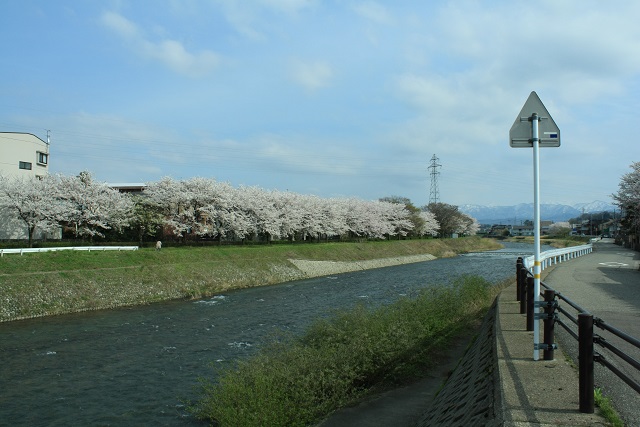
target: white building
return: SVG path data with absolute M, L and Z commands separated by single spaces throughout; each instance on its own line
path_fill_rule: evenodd
M 35 135 L 28 133 L 0 132 L 0 174 L 6 177 L 23 176 L 43 176 L 48 173 L 49 155 L 49 143 L 44 141 Z
M 48 174 L 49 156 L 49 143 L 30 133 L 0 132 L 0 174 L 6 178 L 27 177 L 42 177 Z M 28 239 L 28 232 L 22 222 L 12 217 L 6 212 L 0 211 L 0 239 Z M 53 235 L 48 235 L 47 238 L 60 238 L 60 232 Z M 37 232 L 36 239 L 45 237 L 43 232 Z

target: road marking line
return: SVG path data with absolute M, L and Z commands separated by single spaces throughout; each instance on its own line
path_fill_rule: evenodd
M 615 262 L 603 262 L 598 264 L 601 265 L 611 267 L 622 267 L 627 266 L 629 265 L 625 263 Z

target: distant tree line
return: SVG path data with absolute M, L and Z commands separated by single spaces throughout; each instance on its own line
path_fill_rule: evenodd
M 374 201 L 367 201 L 355 198 L 327 198 L 246 186 L 234 187 L 227 183 L 205 178 L 195 178 L 176 180 L 167 177 L 147 184 L 142 193 L 136 195 L 121 193 L 104 183 L 95 181 L 87 171 L 75 176 L 51 175 L 41 178 L 8 178 L 0 176 L 0 208 L 7 212 L 28 231 L 29 245 L 33 244 L 36 230 L 49 231 L 63 228 L 65 233 L 81 239 L 109 238 L 116 241 L 130 235 L 140 242 L 160 236 L 185 241 L 197 239 L 205 239 L 222 241 L 325 240 L 338 237 L 380 239 L 430 236 L 473 235 L 479 230 L 477 220 L 459 212 L 456 206 L 439 203 L 417 208 L 406 198 L 393 196 Z

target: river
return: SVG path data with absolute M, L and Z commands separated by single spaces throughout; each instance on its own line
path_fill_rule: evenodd
M 336 309 L 348 308 L 360 303 L 375 305 L 390 302 L 429 286 L 448 283 L 462 275 L 474 274 L 495 282 L 514 276 L 516 257 L 533 253 L 532 245 L 509 243 L 505 249 L 405 265 L 317 278 L 229 292 L 200 301 L 174 301 L 146 306 L 115 309 L 0 323 L 0 426 L 137 425 L 198 426 L 204 424 L 193 418 L 186 409 L 185 402 L 197 398 L 197 377 L 213 377 L 212 365 L 227 364 L 251 354 L 272 332 L 284 330 L 300 333 L 316 318 L 329 315 Z

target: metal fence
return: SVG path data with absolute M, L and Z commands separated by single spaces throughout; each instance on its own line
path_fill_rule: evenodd
M 6 254 L 18 254 L 22 255 L 26 253 L 33 253 L 57 251 L 71 250 L 76 251 L 123 251 L 138 250 L 138 246 L 77 246 L 75 247 L 61 247 L 39 248 L 29 248 L 7 249 L 0 249 L 0 256 L 4 256 Z
M 562 326 L 578 343 L 579 385 L 579 411 L 585 413 L 593 413 L 595 408 L 594 395 L 594 366 L 596 361 L 612 372 L 638 393 L 640 393 L 640 383 L 627 375 L 610 362 L 604 355 L 596 351 L 596 345 L 609 350 L 612 355 L 640 372 L 640 362 L 611 343 L 601 336 L 594 333 L 595 326 L 620 338 L 640 350 L 640 340 L 610 325 L 604 320 L 594 316 L 565 296 L 541 282 L 543 300 L 535 304 L 533 275 L 528 267 L 532 264 L 519 257 L 516 264 L 517 278 L 517 298 L 520 303 L 520 314 L 526 314 L 527 331 L 533 331 L 533 325 L 536 320 L 544 320 L 543 360 L 553 360 L 556 347 L 554 337 L 556 324 Z M 556 254 L 554 250 L 541 254 L 546 260 L 563 258 L 563 254 Z M 588 253 L 586 248 L 577 247 L 573 257 Z
M 550 266 L 551 265 L 566 261 L 591 253 L 593 250 L 593 244 L 588 244 L 586 245 L 576 246 L 546 251 L 540 254 L 541 271 Z M 523 259 L 523 265 L 529 270 L 533 267 L 534 259 L 533 255 Z

